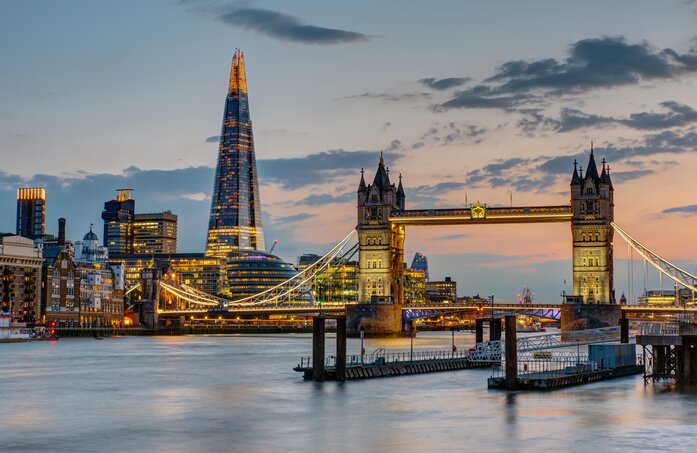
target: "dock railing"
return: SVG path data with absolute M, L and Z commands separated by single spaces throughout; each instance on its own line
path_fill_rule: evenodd
M 347 367 L 355 367 L 369 365 L 384 365 L 438 360 L 457 359 L 463 360 L 472 358 L 472 352 L 468 350 L 456 351 L 446 350 L 442 350 L 391 352 L 387 352 L 381 348 L 370 354 L 361 355 L 357 354 L 347 356 Z M 308 368 L 312 367 L 312 357 L 302 357 L 298 368 Z M 332 368 L 336 366 L 336 356 L 329 356 L 325 358 L 325 368 Z
M 538 377 L 542 379 L 594 371 L 598 369 L 597 363 L 589 360 L 588 354 L 566 353 L 558 352 L 545 358 L 543 355 L 526 354 L 518 357 L 517 370 L 518 377 L 533 378 Z M 492 378 L 498 378 L 505 377 L 505 367 L 501 366 L 492 368 Z

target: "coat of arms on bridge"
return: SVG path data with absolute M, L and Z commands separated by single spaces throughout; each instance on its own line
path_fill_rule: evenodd
M 470 218 L 475 219 L 484 219 L 486 215 L 486 205 L 482 207 L 478 200 L 476 204 L 476 205 L 470 208 Z

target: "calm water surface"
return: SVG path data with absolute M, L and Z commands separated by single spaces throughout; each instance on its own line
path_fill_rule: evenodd
M 563 452 L 656 451 L 697 451 L 697 396 L 660 386 L 645 386 L 640 376 L 548 393 L 511 393 L 486 390 L 487 370 L 470 370 L 343 383 L 306 383 L 291 369 L 311 351 L 310 335 L 226 336 L 108 338 L 102 341 L 65 338 L 56 343 L 0 344 L 0 451 L 100 452 L 165 452 L 380 451 L 558 451 Z M 420 333 L 414 344 L 416 349 L 450 348 L 450 333 Z M 380 347 L 409 350 L 409 339 L 366 340 L 367 351 Z M 461 349 L 474 343 L 473 333 L 456 333 L 456 341 Z M 359 353 L 358 340 L 349 340 L 349 353 Z

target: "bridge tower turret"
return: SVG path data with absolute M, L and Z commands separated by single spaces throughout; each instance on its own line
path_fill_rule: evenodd
M 400 297 L 395 297 L 392 267 L 394 267 L 393 261 L 400 260 L 400 267 L 402 258 L 393 256 L 391 249 L 395 239 L 393 235 L 389 221 L 390 213 L 394 210 L 403 209 L 405 198 L 403 188 L 400 193 L 397 187 L 389 181 L 389 171 L 385 166 L 383 157 L 381 153 L 377 170 L 372 184 L 366 186 L 362 170 L 361 179 L 357 193 L 357 227 L 359 246 L 358 303 L 367 303 L 372 301 L 387 302 L 397 302 L 401 301 Z
M 570 187 L 573 216 L 571 225 L 573 245 L 572 271 L 573 287 L 573 296 L 581 296 L 583 303 L 596 304 L 615 304 L 613 281 L 613 228 L 611 224 L 614 218 L 614 191 L 610 177 L 609 168 L 603 158 L 602 171 L 599 175 L 594 156 L 593 147 L 591 142 L 590 156 L 584 177 L 582 169 L 579 175 L 575 161 Z

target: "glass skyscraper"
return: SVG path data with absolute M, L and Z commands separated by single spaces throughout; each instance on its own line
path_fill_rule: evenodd
M 231 251 L 241 249 L 264 250 L 264 242 L 258 181 L 255 158 L 252 128 L 248 104 L 247 88 L 243 53 L 237 48 L 233 57 L 228 91 L 226 100 L 220 139 L 206 246 L 206 255 L 225 259 Z

